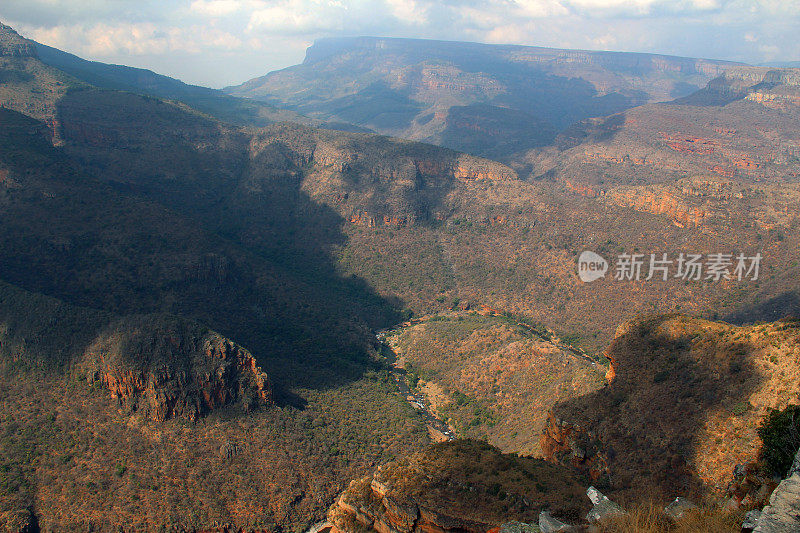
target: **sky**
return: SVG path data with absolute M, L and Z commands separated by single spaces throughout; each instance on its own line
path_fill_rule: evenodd
M 739 61 L 755 64 L 779 61 L 800 61 L 800 0 L 297 0 L 0 0 L 0 20 L 27 37 L 88 59 L 146 68 L 193 83 L 217 88 L 235 84 L 302 61 L 306 49 L 316 38 L 334 36 L 361 36 L 406 37 L 603 50 L 648 52 Z

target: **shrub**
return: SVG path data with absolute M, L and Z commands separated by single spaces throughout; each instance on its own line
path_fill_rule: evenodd
M 773 472 L 782 476 L 786 474 L 791 466 L 800 444 L 800 406 L 791 405 L 783 410 L 772 410 L 765 418 L 758 429 L 758 434 L 762 441 L 761 459 Z

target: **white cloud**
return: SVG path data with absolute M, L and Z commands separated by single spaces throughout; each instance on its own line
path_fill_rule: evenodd
M 112 24 L 101 23 L 90 26 L 57 26 L 49 28 L 31 28 L 24 33 L 35 40 L 91 58 L 124 55 L 133 56 L 167 54 L 178 51 L 198 54 L 208 49 L 234 50 L 242 47 L 243 43 L 238 37 L 213 27 L 160 27 L 152 23 L 134 24 Z
M 689 14 L 699 12 L 720 10 L 728 0 L 563 0 L 563 5 L 570 7 L 580 12 L 618 16 L 648 16 L 656 13 Z
M 428 22 L 428 6 L 414 0 L 385 0 L 392 16 L 402 22 L 414 25 L 421 25 Z
M 240 10 L 243 6 L 242 2 L 235 0 L 196 0 L 191 3 L 190 8 L 193 11 L 198 14 L 213 17 L 219 17 L 228 16 Z
M 349 9 L 348 5 L 340 1 L 334 0 L 287 0 L 276 3 L 254 2 L 247 27 L 247 31 L 272 32 L 278 34 L 291 34 L 333 31 L 344 29 L 346 16 Z

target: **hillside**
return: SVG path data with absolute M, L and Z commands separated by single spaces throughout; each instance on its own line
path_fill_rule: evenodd
M 542 438 L 542 447 L 548 459 L 579 466 L 609 492 L 620 498 L 636 499 L 644 489 L 667 499 L 678 493 L 725 495 L 735 466 L 756 462 L 762 443 L 755 430 L 771 409 L 782 409 L 797 402 L 800 384 L 798 373 L 798 322 L 790 320 L 744 327 L 676 315 L 642 318 L 621 325 L 613 342 L 605 354 L 612 362 L 615 376 L 610 385 L 590 395 L 562 402 L 554 407 Z
M 465 435 L 486 438 L 503 449 L 560 457 L 567 449 L 534 438 L 554 402 L 552 422 L 576 420 L 610 444 L 611 489 L 623 494 L 650 473 L 639 469 L 647 446 L 656 450 L 652 465 L 678 467 L 679 478 L 651 476 L 658 491 L 683 493 L 707 479 L 718 485 L 730 460 L 752 458 L 756 446 L 751 430 L 767 407 L 784 405 L 792 391 L 792 323 L 744 328 L 685 318 L 692 340 L 651 325 L 609 349 L 617 379 L 605 389 L 593 363 L 571 345 L 592 351 L 606 346 L 620 322 L 637 314 L 673 311 L 750 322 L 796 309 L 800 236 L 796 230 L 796 72 L 737 68 L 678 102 L 650 104 L 569 128 L 549 147 L 529 152 L 509 165 L 420 142 L 281 122 L 260 128 L 231 124 L 182 102 L 153 96 L 135 84 L 123 91 L 95 86 L 41 62 L 33 45 L 4 26 L 0 31 L 0 392 L 0 501 L 4 528 L 15 532 L 26 522 L 50 531 L 227 529 L 301 531 L 322 518 L 337 494 L 384 463 L 427 466 L 432 457 L 414 454 L 430 444 L 424 417 L 399 394 L 376 333 L 418 314 L 435 314 L 395 332 L 394 345 L 424 386 L 453 399 L 435 406 Z M 609 257 L 624 253 L 763 254 L 760 279 L 603 279 L 590 284 L 577 279 L 576 262 L 583 249 Z M 650 388 L 686 406 L 685 413 L 667 413 L 684 432 L 675 436 L 654 421 L 655 446 L 641 426 L 643 410 L 657 404 Z M 531 464 L 538 478 L 568 470 L 536 461 L 518 460 L 475 443 L 453 453 L 458 465 L 477 455 L 522 472 Z M 575 54 L 577 65 L 633 68 L 628 55 Z M 700 60 L 662 60 L 700 81 L 723 68 Z M 139 74 L 94 65 L 90 71 L 110 85 Z M 660 62 L 648 56 L 647 79 L 672 92 Z M 715 438 L 732 439 L 735 458 L 714 456 Z M 474 519 L 495 525 L 504 504 L 497 491 L 490 514 Z M 607 473 L 585 446 L 586 475 Z M 620 421 L 612 417 L 617 401 L 638 416 Z M 551 68 L 572 69 L 559 51 Z M 315 52 L 307 61 L 323 63 L 336 56 Z M 617 91 L 627 94 L 633 81 L 621 78 Z M 709 434 L 695 430 L 709 412 Z M 637 445 L 623 454 L 616 440 Z M 173 83 L 156 77 L 159 92 Z M 726 433 L 733 426 L 747 438 Z
M 456 299 L 528 316 L 564 335 L 581 337 L 583 345 L 597 348 L 606 343 L 620 320 L 637 313 L 676 310 L 735 314 L 757 295 L 763 302 L 788 290 L 797 257 L 796 233 L 756 223 L 759 212 L 773 208 L 787 192 L 774 199 L 756 192 L 729 204 L 733 217 L 710 220 L 707 225 L 682 227 L 663 212 L 632 209 L 628 204 L 608 204 L 545 180 L 527 181 L 502 164 L 422 144 L 370 135 L 343 133 L 284 124 L 252 132 L 228 128 L 171 105 L 134 96 L 90 89 L 73 91 L 59 103 L 65 147 L 95 178 L 193 216 L 203 227 L 295 273 L 302 273 L 313 286 L 336 287 L 353 274 L 396 309 L 409 308 L 418 313 L 447 309 Z M 588 248 L 607 255 L 638 250 L 670 253 L 763 253 L 763 276 L 757 283 L 693 282 L 674 278 L 646 283 L 607 278 L 590 285 L 581 283 L 575 276 L 577 255 Z M 790 227 L 793 215 L 790 210 L 783 223 Z M 319 251 L 325 249 L 328 259 L 320 261 Z
M 343 222 L 329 211 L 310 209 L 289 181 L 271 191 L 292 200 L 283 207 L 301 212 L 302 217 L 284 221 L 270 231 L 285 253 L 271 254 L 214 232 L 218 219 L 205 223 L 198 214 L 218 200 L 221 183 L 210 178 L 219 168 L 241 169 L 246 165 L 248 136 L 180 106 L 126 93 L 99 91 L 77 83 L 61 97 L 51 99 L 61 123 L 44 123 L 8 109 L 0 109 L 0 221 L 2 225 L 0 278 L 31 295 L 23 315 L 3 297 L 3 328 L 14 327 L 3 374 L 2 467 L 4 527 L 15 531 L 19 520 L 32 520 L 50 530 L 113 529 L 122 524 L 143 528 L 208 526 L 214 523 L 301 529 L 320 516 L 346 481 L 364 474 L 373 464 L 413 450 L 427 441 L 423 423 L 378 375 L 370 329 L 395 322 L 397 311 L 358 280 L 339 277 L 319 250 Z M 96 132 L 71 119 L 66 104 L 93 102 L 141 145 L 109 144 L 114 158 L 94 163 L 71 154 L 74 131 Z M 138 185 L 130 171 L 137 153 L 157 154 L 157 164 L 180 154 L 197 162 L 182 170 L 192 181 L 179 183 L 172 198 L 146 193 L 156 189 L 140 165 Z M 312 240 L 286 248 L 294 225 L 311 217 L 326 217 Z M 212 167 L 197 177 L 204 145 L 186 142 L 188 133 L 221 143 Z M 241 375 L 254 364 L 266 371 L 276 407 L 254 409 L 268 397 L 263 379 L 255 373 L 252 390 Z M 55 309 L 88 308 L 63 325 L 36 299 L 49 296 Z M 179 316 L 176 324 L 147 329 L 133 315 Z M 27 81 L 28 94 L 17 84 L 3 85 L 17 95 L 22 111 L 42 77 Z M 158 115 L 172 122 L 162 138 L 151 136 Z M 27 57 L 22 63 L 48 75 L 54 71 Z M 270 505 L 252 507 L 255 492 L 269 495 Z M 250 413 L 227 409 L 230 399 L 251 407 Z M 72 374 L 83 353 L 96 354 Z M 286 167 L 278 152 L 272 173 Z M 54 148 L 53 131 L 68 135 Z M 209 350 L 219 367 L 202 363 Z M 215 474 L 192 465 L 210 464 Z M 221 332 L 206 337 L 202 328 Z M 304 269 L 292 265 L 305 258 Z M 185 426 L 194 417 L 201 425 Z M 167 132 L 174 132 L 171 149 Z
M 182 102 L 200 111 L 216 117 L 223 121 L 239 125 L 262 126 L 281 121 L 289 121 L 301 123 L 314 123 L 310 119 L 287 110 L 280 110 L 264 103 L 229 96 L 217 90 L 185 84 L 179 80 L 158 74 L 149 70 L 85 60 L 79 57 L 39 43 L 31 43 L 36 56 L 45 64 L 93 86 L 100 88 L 124 91 L 170 100 Z
M 522 150 L 549 144 L 557 132 L 578 121 L 594 116 L 603 116 L 654 101 L 665 101 L 690 94 L 734 64 L 725 62 L 643 54 L 603 52 L 407 39 L 361 37 L 318 40 L 307 52 L 305 62 L 226 89 L 227 93 L 272 103 L 315 117 L 352 123 L 385 134 L 427 142 L 503 160 Z
M 704 531 L 727 532 L 739 530 L 746 510 L 762 507 L 779 480 L 764 470 L 760 424 L 792 404 L 797 412 L 800 325 L 795 319 L 744 327 L 678 315 L 639 317 L 620 326 L 617 336 L 605 353 L 612 363 L 608 386 L 558 403 L 552 410 L 540 438 L 546 461 L 501 453 L 487 444 L 463 439 L 437 444 L 409 457 L 380 466 L 369 476 L 353 481 L 327 513 L 331 531 L 515 531 L 526 526 L 512 522 L 536 523 L 541 511 L 548 510 L 561 520 L 592 531 Z M 620 504 L 626 513 L 588 525 L 582 486 L 592 485 Z M 677 496 L 700 504 L 677 516 L 662 509 Z M 435 325 L 436 321 L 421 321 L 404 334 Z M 790 463 L 797 449 L 779 449 Z M 463 358 L 464 349 L 455 348 L 454 359 Z M 796 496 L 789 495 L 786 502 L 796 502 Z
M 426 398 L 440 418 L 454 428 L 458 436 L 482 439 L 506 452 L 541 456 L 539 438 L 548 411 L 556 402 L 590 394 L 604 385 L 606 368 L 560 342 L 545 327 L 525 322 L 522 317 L 504 316 L 484 311 L 480 314 L 474 311 L 436 315 L 424 318 L 388 334 L 385 339 L 398 355 L 398 365 L 406 370 L 408 379 Z

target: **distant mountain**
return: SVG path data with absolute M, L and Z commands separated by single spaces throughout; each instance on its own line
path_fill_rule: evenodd
M 35 51 L 41 61 L 95 87 L 126 91 L 170 100 L 181 101 L 198 110 L 233 124 L 262 126 L 279 121 L 290 121 L 304 123 L 313 123 L 309 119 L 291 111 L 277 109 L 261 102 L 255 102 L 229 96 L 217 90 L 187 84 L 179 80 L 155 73 L 149 70 L 85 60 L 79 57 L 39 43 L 34 43 Z
M 762 64 L 761 66 L 781 68 L 800 68 L 800 61 L 784 61 L 782 62 L 771 62 Z
M 647 54 L 552 49 L 548 48 L 389 38 L 362 37 L 317 40 L 308 50 L 304 63 L 223 90 L 230 94 L 265 101 L 323 119 L 349 122 L 386 134 L 429 142 L 485 156 L 504 158 L 528 148 L 549 144 L 557 132 L 574 123 L 590 117 L 607 115 L 649 102 L 664 101 L 691 94 L 734 63 Z

